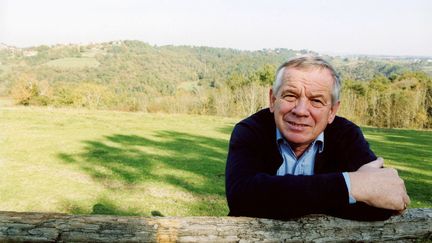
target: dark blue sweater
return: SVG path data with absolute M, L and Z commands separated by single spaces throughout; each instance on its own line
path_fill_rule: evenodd
M 231 216 L 244 216 L 283 219 L 298 217 L 308 214 L 324 213 L 350 219 L 367 220 L 381 220 L 389 218 L 393 211 L 375 208 L 359 202 L 351 206 L 348 202 L 348 190 L 341 172 L 349 172 L 354 171 L 364 164 L 376 159 L 359 127 L 353 123 L 341 117 L 336 117 L 332 124 L 328 125 L 324 132 L 324 151 L 316 155 L 314 170 L 314 176 L 296 176 L 292 175 L 276 176 L 277 171 L 283 161 L 276 143 L 276 127 L 273 114 L 268 109 L 264 109 L 238 123 L 232 133 L 229 148 L 226 171 L 226 194 Z

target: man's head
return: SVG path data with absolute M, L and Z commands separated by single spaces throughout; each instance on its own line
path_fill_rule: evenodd
M 340 80 L 332 66 L 320 57 L 310 56 L 305 56 L 293 59 L 283 64 L 278 68 L 275 81 L 273 87 L 270 91 L 270 109 L 274 114 L 277 127 L 288 142 L 292 145 L 294 149 L 304 150 L 325 128 L 329 124 L 333 121 L 339 106 L 339 96 L 341 84 Z

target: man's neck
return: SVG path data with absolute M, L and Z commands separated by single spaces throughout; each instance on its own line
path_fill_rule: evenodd
M 291 148 L 296 156 L 297 158 L 301 157 L 301 156 L 307 149 L 310 145 L 311 144 L 300 144 L 302 145 L 297 144 L 289 143 Z
M 309 147 L 317 141 L 319 141 L 322 143 L 321 146 L 318 147 L 318 152 L 322 152 L 322 151 L 324 144 L 324 132 L 320 133 L 315 140 L 311 142 L 306 144 L 296 143 L 289 142 L 283 137 L 278 128 L 276 128 L 276 135 L 277 141 L 284 141 L 284 143 L 288 143 L 291 150 L 297 158 L 299 158 L 306 152 Z

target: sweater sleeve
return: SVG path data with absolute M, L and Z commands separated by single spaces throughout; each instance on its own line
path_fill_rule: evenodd
M 269 153 L 262 145 L 262 138 L 258 135 L 254 129 L 245 124 L 239 123 L 235 127 L 231 136 L 227 161 L 226 172 L 226 191 L 228 204 L 231 216 L 244 216 L 286 219 L 316 213 L 325 213 L 348 205 L 348 194 L 344 179 L 340 172 L 330 173 L 308 176 L 295 176 L 291 175 L 277 176 L 269 173 L 262 169 L 265 163 L 269 163 L 267 154 Z

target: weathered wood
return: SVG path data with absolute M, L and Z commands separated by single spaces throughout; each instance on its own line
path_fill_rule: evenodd
M 347 241 L 396 241 L 403 242 L 432 240 L 432 208 L 426 209 L 411 209 L 401 216 L 396 216 L 386 221 L 372 222 L 363 222 L 346 220 L 322 215 L 310 216 L 290 221 L 283 221 L 242 217 L 128 217 L 96 215 L 87 216 L 44 213 L 34 213 L 0 212 L 0 242 L 15 242 L 152 242 L 295 242 L 304 241 L 308 242 Z

